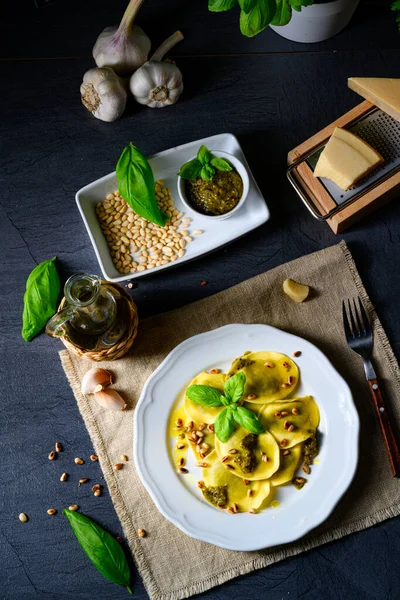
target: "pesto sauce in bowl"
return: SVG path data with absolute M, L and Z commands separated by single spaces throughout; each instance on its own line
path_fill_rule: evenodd
M 202 214 L 210 216 L 216 216 L 226 214 L 235 208 L 239 202 L 243 194 L 243 183 L 242 178 L 236 170 L 230 171 L 217 171 L 211 181 L 205 181 L 200 177 L 190 180 L 185 180 L 185 190 L 187 199 L 194 209 Z

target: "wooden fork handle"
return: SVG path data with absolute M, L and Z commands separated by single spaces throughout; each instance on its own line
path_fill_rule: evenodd
M 382 396 L 378 379 L 367 380 L 375 408 L 384 442 L 393 477 L 400 477 L 400 450 L 391 425 L 389 418 Z

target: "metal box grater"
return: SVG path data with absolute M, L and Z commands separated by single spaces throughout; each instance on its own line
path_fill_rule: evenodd
M 400 122 L 390 116 L 367 101 L 366 101 L 290 152 L 288 158 L 289 166 L 287 172 L 288 179 L 312 215 L 319 220 L 327 220 L 336 234 L 357 220 L 358 201 L 362 210 L 358 218 L 370 211 L 365 211 L 367 205 L 379 199 L 378 191 L 386 196 L 380 200 L 387 200 L 386 195 L 389 190 L 392 195 L 400 192 Z M 325 178 L 314 178 L 313 171 L 320 155 L 335 127 L 344 127 L 359 136 L 367 142 L 383 156 L 385 162 L 380 165 L 373 171 L 346 191 L 341 190 L 336 184 Z M 366 202 L 370 197 L 371 201 Z M 350 219 L 351 223 L 346 224 Z

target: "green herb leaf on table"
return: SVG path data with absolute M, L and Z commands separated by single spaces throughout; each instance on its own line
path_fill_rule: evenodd
M 200 161 L 196 158 L 182 165 L 178 174 L 181 178 L 186 179 L 194 179 L 200 176 L 200 174 L 202 167 Z
M 116 168 L 116 172 L 119 190 L 122 196 L 134 211 L 142 217 L 151 222 L 164 227 L 169 218 L 166 214 L 162 212 L 158 206 L 154 186 L 154 176 L 151 168 L 147 160 L 137 147 L 130 143 L 123 151 L 118 161 Z
M 246 380 L 246 375 L 241 371 L 232 376 L 225 382 L 224 387 L 224 392 L 230 403 L 237 403 L 242 397 L 244 392 L 244 388 Z
M 202 145 L 199 149 L 197 155 L 197 159 L 201 164 L 203 166 L 207 165 L 211 162 L 212 156 L 212 155 L 210 151 L 206 146 Z
M 124 586 L 131 595 L 132 593 L 130 586 L 130 569 L 124 552 L 121 546 L 112 535 L 90 519 L 82 514 L 65 508 L 62 513 L 67 517 L 80 545 L 88 557 L 101 574 L 110 581 L 116 584 Z
M 265 428 L 254 413 L 250 410 L 244 407 L 238 406 L 236 411 L 233 414 L 235 421 L 241 426 L 250 432 L 254 434 L 259 434 L 265 432 Z
M 227 442 L 231 436 L 235 428 L 234 414 L 228 406 L 219 413 L 214 423 L 214 430 L 219 440 L 223 443 Z
M 276 4 L 277 6 L 275 15 L 271 22 L 271 25 L 278 26 L 283 26 L 287 25 L 290 21 L 292 16 L 292 9 L 289 0 L 276 0 Z
M 222 158 L 217 157 L 213 157 L 211 161 L 210 160 L 210 164 L 218 170 L 227 172 L 232 170 L 232 166 L 229 163 L 229 162 Z
M 238 0 L 208 0 L 208 10 L 212 12 L 221 12 L 230 10 L 232 8 L 238 4 Z
M 47 322 L 55 313 L 57 309 L 57 303 L 60 292 L 60 283 L 59 278 L 55 264 L 56 256 L 51 259 L 43 262 L 39 264 L 33 269 L 28 278 L 26 284 L 26 290 L 24 296 L 24 303 L 22 319 L 22 336 L 25 341 L 31 341 L 45 326 Z
M 253 37 L 265 29 L 271 22 L 275 16 L 276 8 L 276 0 L 257 0 L 257 2 L 253 8 L 247 13 L 241 10 L 240 17 L 240 27 L 241 33 L 247 37 Z
M 186 395 L 190 400 L 196 404 L 202 405 L 210 407 L 214 407 L 223 405 L 222 399 L 222 395 L 217 389 L 210 386 L 202 385 L 197 385 L 195 384 L 188 387 L 186 391 Z

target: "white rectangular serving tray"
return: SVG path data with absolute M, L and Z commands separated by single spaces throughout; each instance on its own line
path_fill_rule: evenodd
M 174 262 L 137 273 L 121 274 L 114 266 L 106 240 L 103 234 L 95 212 L 96 204 L 118 188 L 115 171 L 93 182 L 79 190 L 76 195 L 76 201 L 99 263 L 104 279 L 113 282 L 121 282 L 157 272 L 164 269 L 174 267 L 217 249 L 242 236 L 266 222 L 270 215 L 267 205 L 251 172 L 241 147 L 236 137 L 228 132 L 188 143 L 156 154 L 148 158 L 156 180 L 161 179 L 166 187 L 171 189 L 176 208 L 193 221 L 188 228 L 190 232 L 199 229 L 204 232 L 200 236 L 192 236 L 193 241 L 187 244 L 185 255 Z M 240 210 L 224 220 L 211 221 L 186 208 L 181 201 L 177 189 L 177 174 L 182 164 L 193 158 L 202 144 L 206 146 L 212 151 L 226 151 L 241 160 L 248 171 L 250 183 L 248 197 Z

